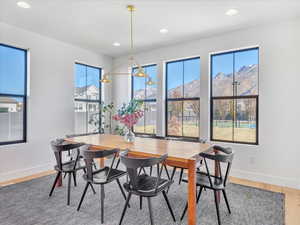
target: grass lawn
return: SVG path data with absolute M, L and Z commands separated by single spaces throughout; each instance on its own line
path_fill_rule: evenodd
M 213 134 L 213 138 L 219 140 L 226 140 L 231 141 L 246 142 L 255 143 L 256 141 L 256 122 L 254 121 L 238 121 L 235 128 L 231 127 L 233 126 L 232 121 L 228 120 L 229 121 L 218 121 L 214 120 Z M 234 132 L 234 137 L 233 135 Z
M 254 128 L 234 128 L 234 139 L 235 141 L 244 142 L 249 142 L 254 143 L 256 140 L 256 129 Z M 213 134 L 214 134 L 213 138 L 219 140 L 225 140 L 232 141 L 232 128 L 228 127 L 214 127 L 213 130 Z
M 189 124 L 184 124 L 183 129 L 183 135 L 189 137 L 198 137 L 199 135 L 199 127 L 195 125 Z M 147 125 L 149 126 L 145 126 L 145 130 L 144 131 L 144 126 L 135 126 L 134 128 L 134 132 L 139 133 L 155 134 L 156 132 L 155 128 L 157 128 L 153 125 Z M 169 132 L 169 135 L 180 136 L 181 136 L 181 126 L 179 129 L 179 132 Z
M 134 132 L 139 133 L 154 134 L 156 133 L 156 126 L 152 125 L 147 125 L 146 127 L 145 125 L 145 130 L 144 130 L 144 126 L 134 126 Z
M 233 129 L 232 128 L 232 122 L 220 121 L 214 123 L 213 134 L 214 134 L 213 138 L 217 140 L 223 140 L 232 141 L 233 139 L 234 138 L 235 141 L 255 143 L 256 139 L 256 131 L 255 124 L 252 123 L 240 122 L 238 128 L 234 128 L 234 137 L 233 137 L 232 136 Z M 183 135 L 189 137 L 198 137 L 199 135 L 199 127 L 193 124 L 184 124 L 183 129 Z M 156 130 L 155 131 L 156 127 L 153 125 L 147 125 L 149 126 L 145 126 L 145 130 L 144 131 L 144 126 L 135 126 L 134 130 L 136 133 L 140 133 L 155 134 Z M 169 135 L 180 136 L 181 134 L 181 127 L 179 127 L 177 131 L 179 132 L 174 132 L 174 130 L 169 130 Z

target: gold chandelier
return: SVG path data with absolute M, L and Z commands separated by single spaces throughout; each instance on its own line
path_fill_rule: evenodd
M 148 85 L 154 85 L 154 81 L 152 81 L 151 77 L 148 76 L 145 72 L 143 68 L 136 60 L 134 56 L 134 50 L 133 31 L 133 12 L 137 10 L 136 9 L 133 5 L 129 5 L 128 4 L 127 9 L 130 13 L 130 55 L 128 61 L 128 68 L 131 68 L 132 73 L 126 72 L 118 72 L 120 73 L 109 72 L 104 74 L 102 80 L 101 78 L 100 82 L 105 83 L 111 83 L 112 81 L 109 77 L 109 76 L 114 75 L 129 75 L 137 77 L 148 78 L 148 79 L 146 83 Z M 133 73 L 132 68 L 135 68 L 133 67 L 137 67 L 137 72 Z

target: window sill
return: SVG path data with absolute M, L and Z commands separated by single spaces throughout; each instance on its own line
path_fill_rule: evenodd
M 183 137 L 176 137 L 168 136 L 163 139 L 168 140 L 181 141 L 188 142 L 199 142 L 199 138 Z
M 228 144 L 232 144 L 237 145 L 248 146 L 246 145 L 251 146 L 257 146 L 260 144 L 258 143 L 241 142 L 235 142 L 223 140 L 218 140 L 210 139 L 211 142 L 221 143 Z
M 159 138 L 161 137 L 154 135 L 156 134 L 151 134 L 139 133 L 135 133 L 136 138 L 137 137 L 146 138 Z
M 10 145 L 8 146 L 12 145 L 27 144 L 27 141 L 25 140 L 21 140 L 19 141 L 14 141 L 4 142 L 0 142 L 0 148 L 3 146 L 7 146 Z

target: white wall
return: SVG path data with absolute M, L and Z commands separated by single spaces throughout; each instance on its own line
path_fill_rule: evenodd
M 29 68 L 29 89 L 27 121 L 28 124 L 27 129 L 28 142 L 23 144 L 0 146 L 0 182 L 6 180 L 31 174 L 53 168 L 54 162 L 54 156 L 49 144 L 52 139 L 66 135 L 74 132 L 74 106 L 73 99 L 74 77 L 74 65 L 75 61 L 101 67 L 107 70 L 111 68 L 112 59 L 106 56 L 97 54 L 59 41 L 30 32 L 2 23 L 0 23 L 0 43 L 28 49 L 30 54 Z M 105 88 L 105 100 L 110 101 L 111 94 L 109 88 Z
M 136 57 L 141 64 L 158 63 L 158 88 L 159 92 L 157 118 L 157 135 L 163 136 L 165 132 L 164 123 L 165 109 L 164 104 L 164 62 L 169 60 L 194 56 L 201 56 L 201 114 L 200 118 L 201 130 L 201 138 L 209 138 L 209 53 L 252 46 L 260 46 L 259 105 L 259 146 L 235 144 L 224 144 L 224 146 L 230 146 L 237 152 L 233 167 L 233 175 L 238 177 L 280 185 L 292 187 L 300 189 L 300 149 L 298 145 L 300 122 L 298 118 L 300 114 L 299 94 L 300 72 L 299 60 L 300 46 L 300 19 L 288 22 L 260 27 L 256 27 L 212 37 L 170 46 L 137 54 Z M 130 78 L 121 75 L 113 80 L 113 98 L 116 105 L 129 100 L 130 96 Z M 115 71 L 126 71 L 127 56 L 114 59 L 113 64 Z

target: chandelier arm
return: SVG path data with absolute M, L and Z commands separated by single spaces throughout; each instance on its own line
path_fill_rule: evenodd
M 112 72 L 108 73 L 103 74 L 105 75 L 130 75 L 130 73 L 128 72 Z

